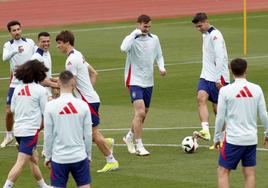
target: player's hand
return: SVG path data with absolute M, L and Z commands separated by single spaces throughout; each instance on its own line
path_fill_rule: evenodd
M 216 86 L 219 91 L 223 86 L 220 82 L 215 84 L 217 85 Z
M 216 150 L 220 150 L 221 149 L 221 145 L 220 141 L 216 142 L 214 144 L 214 149 Z
M 165 76 L 167 73 L 167 71 L 165 70 L 161 70 L 159 71 L 161 76 Z
M 135 36 L 137 36 L 142 35 L 142 31 L 140 29 L 136 28 L 131 34 Z
M 55 99 L 59 97 L 60 95 L 60 89 L 58 88 L 51 88 L 52 96 L 53 99 Z
M 264 145 L 267 150 L 268 148 L 268 137 L 265 137 L 264 141 Z
M 50 161 L 45 161 L 44 164 L 45 167 L 49 169 L 51 169 L 51 161 L 49 160 Z

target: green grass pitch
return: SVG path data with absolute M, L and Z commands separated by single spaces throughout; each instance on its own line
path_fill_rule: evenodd
M 213 142 L 199 142 L 201 146 L 195 154 L 184 154 L 178 146 L 185 136 L 191 135 L 195 127 L 199 127 L 199 120 L 197 115 L 196 94 L 196 87 L 201 68 L 201 52 L 202 38 L 200 33 L 193 27 L 190 17 L 173 19 L 153 20 L 151 32 L 159 36 L 168 73 L 164 78 L 160 77 L 156 68 L 155 75 L 155 84 L 150 111 L 144 125 L 148 129 L 144 130 L 143 139 L 144 144 L 152 144 L 147 147 L 152 155 L 145 157 L 139 157 L 129 154 L 123 143 L 122 139 L 130 125 L 133 113 L 127 89 L 124 87 L 123 76 L 123 69 L 125 61 L 125 54 L 121 52 L 119 48 L 123 38 L 135 28 L 135 21 L 109 24 L 86 24 L 82 25 L 32 29 L 24 28 L 23 33 L 36 41 L 37 33 L 44 30 L 52 33 L 52 41 L 51 52 L 53 63 L 53 73 L 57 73 L 64 69 L 65 56 L 59 53 L 56 47 L 55 36 L 60 30 L 69 29 L 73 31 L 76 37 L 75 48 L 83 53 L 88 61 L 99 71 L 98 80 L 95 88 L 100 96 L 101 100 L 101 123 L 100 127 L 106 137 L 115 137 L 116 143 L 114 153 L 120 164 L 120 170 L 106 174 L 99 174 L 95 172 L 105 164 L 105 159 L 97 148 L 93 145 L 93 160 L 91 164 L 92 186 L 100 188 L 112 187 L 117 188 L 134 188 L 138 187 L 145 188 L 190 188 L 194 187 L 203 188 L 215 188 L 217 184 L 216 172 L 218 155 L 217 151 L 209 151 L 207 146 Z M 268 12 L 248 13 L 248 53 L 246 57 L 249 63 L 248 79 L 258 84 L 262 87 L 267 100 L 268 93 L 267 80 L 268 61 L 267 48 L 267 24 Z M 210 22 L 223 33 L 228 50 L 229 58 L 243 57 L 243 23 L 242 14 L 210 15 Z M 17 152 L 15 147 L 8 147 L 0 150 L 0 185 L 4 184 L 7 174 L 16 160 Z M 268 187 L 268 183 L 266 180 L 268 167 L 267 156 L 267 151 L 257 151 L 257 187 L 262 188 Z M 8 80 L 0 79 L 0 104 L 1 108 L 0 119 L 0 131 L 5 130 L 4 109 L 8 84 Z M 28 167 L 19 178 L 15 185 L 20 188 L 37 187 Z M 237 170 L 231 173 L 231 188 L 239 188 L 243 186 L 243 178 L 240 165 Z M 0 78 L 8 77 L 9 63 L 0 62 Z M 40 167 L 47 182 L 49 182 L 49 171 L 43 167 L 43 159 L 40 159 Z M 9 38 L 7 32 L 0 31 L 0 42 L 1 46 Z M 258 147 L 262 149 L 263 127 L 259 127 L 259 134 L 260 138 Z M 213 134 L 214 116 L 210 108 L 211 117 L 210 118 L 211 130 Z M 71 177 L 68 187 L 76 187 Z M 5 135 L 1 132 L 0 139 Z M 39 142 L 42 144 L 42 135 Z

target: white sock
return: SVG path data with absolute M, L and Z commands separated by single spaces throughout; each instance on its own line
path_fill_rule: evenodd
M 14 184 L 12 181 L 8 180 L 7 179 L 3 187 L 4 188 L 12 188 Z
M 12 138 L 13 136 L 13 132 L 11 131 L 7 131 L 6 134 L 7 139 L 8 138 Z
M 206 131 L 209 131 L 209 126 L 208 122 L 201 122 L 202 129 Z
M 137 147 L 138 148 L 142 148 L 143 146 L 142 139 L 135 139 Z
M 128 140 L 132 140 L 134 135 L 135 134 L 131 131 L 133 130 L 129 130 L 129 131 L 126 136 L 127 141 Z
M 41 180 L 37 181 L 38 186 L 41 188 L 47 188 L 48 185 L 46 184 L 43 178 Z
M 111 154 L 105 157 L 106 158 L 106 162 L 109 163 L 117 162 L 113 155 L 114 154 Z

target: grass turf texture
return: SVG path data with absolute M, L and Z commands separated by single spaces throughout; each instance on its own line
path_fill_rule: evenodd
M 199 127 L 199 120 L 197 115 L 196 94 L 196 87 L 201 67 L 201 52 L 202 38 L 200 33 L 192 26 L 190 17 L 174 19 L 153 20 L 152 33 L 157 34 L 160 39 L 168 73 L 166 77 L 160 77 L 156 68 L 155 75 L 155 86 L 150 111 L 145 122 L 145 128 L 189 127 L 187 129 L 161 130 L 145 130 L 143 136 L 144 144 L 179 144 L 184 137 L 190 135 L 194 129 L 190 127 Z M 126 147 L 115 146 L 115 156 L 119 161 L 121 169 L 115 172 L 106 174 L 97 174 L 96 170 L 102 168 L 105 163 L 104 158 L 95 145 L 93 151 L 93 159 L 91 170 L 93 180 L 92 186 L 100 188 L 105 187 L 127 188 L 142 187 L 167 188 L 184 187 L 214 188 L 217 184 L 216 173 L 218 153 L 201 146 L 195 154 L 184 154 L 179 147 L 147 146 L 152 155 L 145 157 L 139 157 L 128 154 Z M 24 28 L 23 33 L 36 41 L 36 33 L 45 30 L 52 33 L 52 46 L 50 51 L 52 56 L 54 73 L 59 72 L 64 69 L 65 56 L 59 53 L 55 46 L 55 36 L 60 30 L 69 29 L 73 31 L 76 37 L 75 48 L 83 53 L 87 59 L 99 72 L 96 89 L 101 98 L 101 129 L 122 128 L 129 128 L 133 113 L 129 98 L 128 92 L 123 83 L 123 69 L 126 55 L 120 52 L 119 47 L 124 37 L 134 29 L 135 21 L 122 23 L 69 26 L 33 29 Z M 248 53 L 247 57 L 249 62 L 248 79 L 261 85 L 268 101 L 267 74 L 268 65 L 266 28 L 264 26 L 268 16 L 268 12 L 248 13 Z M 230 59 L 236 57 L 243 57 L 243 22 L 241 14 L 210 15 L 210 22 L 223 33 L 226 43 Z M 0 150 L 0 185 L 4 184 L 7 174 L 16 160 L 17 152 L 14 146 Z M 267 187 L 268 183 L 265 179 L 268 168 L 267 151 L 257 151 L 257 187 Z M 0 101 L 1 111 L 0 115 L 1 123 L 0 130 L 4 131 L 4 108 L 8 84 L 8 80 L 0 80 Z M 19 178 L 15 187 L 25 188 L 37 186 L 27 167 Z M 241 167 L 231 174 L 231 187 L 236 188 L 243 187 L 243 177 L 241 173 Z M 123 130 L 111 131 L 102 131 L 106 137 L 114 137 L 117 144 L 123 144 L 122 138 L 127 131 Z M 1 62 L 0 77 L 8 77 L 9 64 Z M 43 159 L 40 159 L 40 167 L 48 183 L 49 171 L 43 168 Z M 8 37 L 7 32 L 0 32 L 0 45 L 4 44 Z M 214 116 L 210 108 L 210 125 L 214 126 Z M 76 187 L 71 177 L 68 187 Z M 259 130 L 260 139 L 264 137 L 262 126 Z M 202 141 L 198 144 L 204 145 L 213 144 Z M 117 69 L 112 71 L 103 71 L 103 69 Z M 40 144 L 42 144 L 42 136 L 40 136 Z M 258 147 L 262 147 L 262 139 Z M 4 134 L 1 134 L 1 141 Z

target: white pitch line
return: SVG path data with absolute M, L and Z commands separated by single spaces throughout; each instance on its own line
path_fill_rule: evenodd
M 180 148 L 181 146 L 181 144 L 144 144 L 144 146 L 151 147 L 173 147 Z M 114 146 L 119 147 L 126 147 L 126 144 L 114 144 Z M 262 148 L 257 148 L 257 151 L 263 151 L 267 152 L 268 150 L 268 149 Z M 208 148 L 211 146 L 207 145 L 199 145 L 199 148 Z M 8 147 L 16 147 L 16 145 L 14 144 L 10 145 L 6 146 Z M 37 147 L 43 147 L 43 145 L 39 145 L 41 144 L 37 145 Z M 93 144 L 93 146 L 96 146 L 96 144 Z M 0 150 L 1 152 L 1 148 Z
M 191 61 L 191 60 L 189 61 L 179 62 L 176 60 L 170 60 L 165 62 L 177 62 L 175 63 L 166 63 L 165 66 L 172 66 L 183 65 L 192 64 L 196 64 L 200 63 L 201 65 L 201 60 L 199 61 Z M 124 70 L 124 67 L 119 67 L 115 68 L 101 69 L 97 70 L 97 72 L 109 72 L 121 70 Z M 268 56 L 266 55 L 262 56 L 256 56 L 246 57 L 243 59 L 264 59 L 268 58 Z M 3 77 L 5 78 L 0 78 L 0 82 L 2 80 L 8 80 L 11 78 L 9 77 Z M 54 73 L 51 75 L 55 76 L 60 74 L 59 73 Z M 231 57 L 230 59 L 232 59 Z M 156 64 L 155 66 L 157 66 Z
M 136 26 L 132 25 L 124 25 L 126 26 L 121 26 L 103 27 L 90 28 L 80 29 L 75 29 L 71 31 L 73 32 L 86 32 L 97 31 L 114 30 L 130 28 L 134 28 Z M 191 24 L 191 21 L 178 21 L 178 22 L 160 23 L 154 23 L 154 25 L 166 25 L 183 24 Z M 236 20 L 240 20 L 244 18 L 242 17 L 236 17 L 234 18 L 219 18 L 209 19 L 212 21 L 225 21 Z M 268 15 L 258 15 L 252 16 L 248 15 L 247 17 L 251 19 L 256 18 L 264 18 L 268 17 Z M 39 33 L 35 32 L 31 32 L 33 33 L 25 33 L 24 36 L 29 36 L 36 35 Z M 55 34 L 56 34 L 60 32 L 61 31 L 51 31 L 48 33 Z M 1 38 L 9 37 L 9 35 L 5 34 L 4 35 L 0 35 L 0 39 Z M 173 19 L 175 19 L 174 17 Z
M 143 128 L 144 131 L 149 131 L 166 130 L 175 130 L 192 129 L 198 129 L 202 127 L 200 126 L 184 126 L 180 127 L 157 127 L 147 128 Z M 130 129 L 128 128 L 110 128 L 106 129 L 98 129 L 101 131 L 127 131 Z M 259 128 L 265 127 L 262 125 L 257 125 L 258 129 Z M 2 134 L 6 132 L 7 131 L 0 131 L 0 134 Z M 214 129 L 215 127 L 211 125 L 210 128 L 210 129 Z M 40 131 L 43 132 L 43 131 L 44 130 Z

